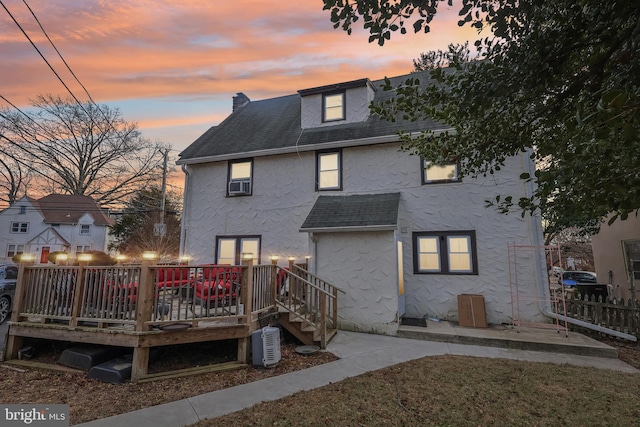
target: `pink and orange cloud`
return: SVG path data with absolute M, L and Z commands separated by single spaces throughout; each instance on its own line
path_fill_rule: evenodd
M 127 120 L 138 122 L 143 132 L 153 138 L 163 140 L 181 150 L 209 127 L 218 123 L 231 112 L 231 97 L 240 90 L 254 100 L 294 93 L 300 89 L 366 77 L 373 79 L 409 73 L 413 60 L 423 51 L 446 48 L 449 43 L 463 42 L 476 36 L 472 28 L 457 28 L 455 8 L 435 19 L 430 34 L 395 36 L 383 47 L 368 43 L 365 31 L 355 31 L 351 36 L 333 28 L 328 11 L 323 11 L 321 0 L 298 2 L 268 2 L 257 0 L 238 0 L 231 2 L 218 2 L 171 0 L 27 0 L 29 5 L 56 46 L 95 101 L 120 108 Z M 18 106 L 25 107 L 30 99 L 41 93 L 66 95 L 66 91 L 5 11 L 0 11 L 0 93 Z M 79 98 L 87 98 L 50 45 L 22 0 L 3 0 L 5 4 L 59 74 Z

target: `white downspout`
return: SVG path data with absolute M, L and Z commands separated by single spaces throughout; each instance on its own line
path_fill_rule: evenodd
M 181 232 L 179 252 L 179 256 L 181 257 L 185 255 L 186 237 L 186 224 L 188 200 L 189 182 L 190 177 L 188 168 L 186 164 L 183 164 L 181 168 L 185 175 L 185 181 L 183 199 L 183 205 L 181 225 Z
M 536 277 L 536 281 L 542 314 L 554 320 L 558 319 L 565 322 L 596 331 L 635 342 L 637 339 L 635 336 L 597 325 L 577 319 L 555 313 L 551 307 L 551 302 L 545 289 L 546 282 L 542 276 L 542 272 L 541 268 L 535 268 Z M 535 240 L 534 245 L 542 247 L 544 243 L 540 238 L 543 236 L 541 222 L 536 220 L 540 214 L 538 213 L 534 215 L 530 215 L 532 230 Z M 531 152 L 528 150 L 522 156 L 526 155 L 525 166 L 530 176 L 534 176 L 533 163 L 530 159 Z M 533 181 L 530 181 L 526 184 L 529 198 L 533 195 L 534 189 Z M 535 251 L 535 257 L 534 261 L 538 267 L 542 265 L 539 251 Z

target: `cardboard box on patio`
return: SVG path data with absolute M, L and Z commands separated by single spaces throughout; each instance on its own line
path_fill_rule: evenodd
M 459 326 L 465 326 L 483 328 L 487 327 L 485 304 L 483 295 L 469 294 L 458 295 L 458 310 Z

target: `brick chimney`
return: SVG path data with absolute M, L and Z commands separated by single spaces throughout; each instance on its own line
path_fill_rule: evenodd
M 237 95 L 232 98 L 233 100 L 233 106 L 232 111 L 234 112 L 239 108 L 249 103 L 251 101 L 250 100 L 244 93 L 240 92 Z

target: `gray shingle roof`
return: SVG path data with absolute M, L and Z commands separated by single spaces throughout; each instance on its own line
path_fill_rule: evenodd
M 301 129 L 301 95 L 296 94 L 251 102 L 236 110 L 217 126 L 212 127 L 182 152 L 178 164 L 210 157 L 234 155 L 264 151 L 316 145 L 319 144 L 395 135 L 401 130 L 408 132 L 416 132 L 428 129 L 445 129 L 449 127 L 427 119 L 413 122 L 401 120 L 390 122 L 382 120 L 377 116 L 370 116 L 365 122 L 351 123 L 307 129 Z M 374 103 L 392 96 L 390 92 L 386 92 L 378 88 L 384 81 L 378 80 L 372 82 L 376 89 Z M 413 77 L 420 77 L 422 84 L 428 84 L 428 73 L 410 75 Z M 391 78 L 394 84 L 402 83 L 409 75 Z
M 395 227 L 397 223 L 400 193 L 386 193 L 382 194 L 365 194 L 338 196 L 319 196 L 299 231 L 309 231 L 325 229 L 331 229 L 381 228 L 388 228 Z

